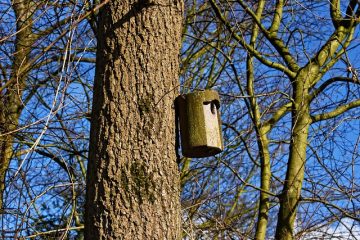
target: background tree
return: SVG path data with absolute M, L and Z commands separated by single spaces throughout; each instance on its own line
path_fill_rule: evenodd
M 92 13 L 101 5 L 93 6 L 90 2 L 48 1 L 21 1 L 3 1 L 0 5 L 1 18 L 0 23 L 1 76 L 0 89 L 1 96 L 0 109 L 1 129 L 0 136 L 1 152 L 0 157 L 1 163 L 2 189 L 1 196 L 3 200 L 1 215 L 1 237 L 5 239 L 23 236 L 33 237 L 46 236 L 44 233 L 65 237 L 70 229 L 82 228 L 82 210 L 84 199 L 85 161 L 87 157 L 87 140 L 88 122 L 87 118 L 89 114 L 92 84 L 93 52 L 95 41 L 90 26 Z
M 22 96 L 26 83 L 26 79 L 30 70 L 29 67 L 31 49 L 35 39 L 32 30 L 33 23 L 32 16 L 35 9 L 33 1 L 14 1 L 12 5 L 16 20 L 15 24 L 17 33 L 15 36 L 14 44 L 14 53 L 12 56 L 12 62 L 9 69 L 7 66 L 2 66 L 3 80 L 1 83 L 1 96 L 2 100 L 0 104 L 0 119 L 1 133 L 8 133 L 6 134 L 1 134 L 0 141 L 0 206 L 3 206 L 3 194 L 5 187 L 5 175 L 12 157 L 12 148 L 14 136 L 14 132 L 17 128 L 21 111 L 23 107 L 22 101 Z
M 275 235 L 275 224 L 277 219 L 277 239 L 284 239 L 305 236 L 306 231 L 319 229 L 344 224 L 346 218 L 354 219 L 350 222 L 356 226 L 358 204 L 354 199 L 357 189 L 354 184 L 358 179 L 354 172 L 358 162 L 357 145 L 359 133 L 357 113 L 359 104 L 359 89 L 355 65 L 357 56 L 351 53 L 356 48 L 358 12 L 357 1 L 324 3 L 316 2 L 305 2 L 301 3 L 278 1 L 273 5 L 263 1 L 254 4 L 250 1 L 220 2 L 211 1 L 211 6 L 217 18 L 218 25 L 213 20 L 203 21 L 211 25 L 207 34 L 213 34 L 227 30 L 228 41 L 221 46 L 212 44 L 214 40 L 203 33 L 202 41 L 224 58 L 217 66 L 222 66 L 222 73 L 215 85 L 224 95 L 225 103 L 225 131 L 230 150 L 222 155 L 215 162 L 204 161 L 202 169 L 211 169 L 206 176 L 200 176 L 198 162 L 190 164 L 188 175 L 195 174 L 197 182 L 202 182 L 212 194 L 202 195 L 203 199 L 192 207 L 206 213 L 195 217 L 192 228 L 200 228 L 199 235 L 211 233 L 218 237 L 243 235 L 251 237 L 253 233 L 257 239 L 264 239 Z M 252 214 L 229 215 L 237 204 L 241 205 Z M 328 143 L 329 137 L 320 141 L 324 136 L 318 133 L 324 130 L 329 133 L 342 132 L 341 138 L 334 135 Z M 204 70 L 209 77 L 202 79 L 198 86 L 206 87 L 214 72 Z M 257 215 L 257 220 L 246 219 L 246 225 L 238 226 L 239 220 Z M 253 191 L 247 189 L 257 190 L 260 197 L 259 202 L 248 200 L 257 198 Z M 347 227 L 348 234 L 355 234 L 355 227 Z M 193 193 L 203 188 L 189 185 Z M 218 183 L 209 184 L 206 179 L 218 179 Z M 234 186 L 240 186 L 241 193 L 237 194 Z M 245 28 L 247 21 L 252 21 L 250 28 Z M 241 56 L 247 56 L 246 61 L 240 62 Z M 347 159 L 338 161 L 340 154 Z M 204 28 L 193 34 L 195 38 Z M 256 232 L 249 231 L 256 224 Z M 339 144 L 344 141 L 349 141 L 348 145 Z M 202 199 L 196 195 L 190 199 Z M 247 198 L 247 204 L 252 208 L 241 201 Z M 352 194 L 344 193 L 345 188 Z M 273 217 L 279 212 L 278 218 Z M 215 204 L 217 211 L 213 212 Z

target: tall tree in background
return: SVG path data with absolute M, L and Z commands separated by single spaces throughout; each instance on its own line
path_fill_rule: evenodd
M 90 148 L 87 177 L 85 232 L 85 239 L 176 239 L 180 238 L 180 192 L 179 177 L 175 153 L 175 141 L 174 100 L 178 92 L 178 58 L 181 37 L 183 6 L 182 1 L 157 0 L 153 1 L 113 0 L 100 10 L 97 37 L 98 41 L 96 71 L 94 88 L 93 107 L 90 138 Z
M 13 156 L 13 147 L 14 135 L 18 125 L 20 115 L 23 108 L 22 95 L 27 84 L 26 80 L 31 69 L 31 63 L 30 54 L 35 38 L 32 28 L 33 26 L 33 21 L 32 19 L 35 8 L 33 1 L 18 0 L 13 2 L 13 8 L 16 20 L 16 32 L 14 45 L 15 49 L 11 66 L 11 71 L 8 79 L 6 76 L 7 71 L 5 66 L 2 67 L 2 71 L 4 78 L 3 83 L 0 83 L 0 96 L 1 100 L 0 105 L 0 208 L 3 208 L 3 194 L 5 187 L 5 176 L 10 163 L 10 161 Z
M 77 231 L 82 228 L 84 192 L 88 143 L 87 137 L 93 74 L 89 73 L 93 68 L 95 39 L 90 27 L 96 28 L 92 16 L 101 5 L 93 4 L 89 1 L 35 1 L 21 0 L 11 1 L 5 0 L 0 3 L 0 126 L 0 197 L 2 204 L 0 213 L 1 237 L 5 239 L 25 236 L 35 238 L 44 235 L 54 236 L 78 235 Z M 76 229 L 70 233 L 71 229 Z

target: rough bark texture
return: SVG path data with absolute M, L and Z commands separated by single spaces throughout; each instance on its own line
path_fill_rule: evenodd
M 26 0 L 18 0 L 13 2 L 12 6 L 16 17 L 16 28 L 17 32 L 15 42 L 15 50 L 13 57 L 12 69 L 10 79 L 6 82 L 7 86 L 0 94 L 1 101 L 0 102 L 0 208 L 3 208 L 3 195 L 5 188 L 5 178 L 13 153 L 14 132 L 17 128 L 20 115 L 23 105 L 21 100 L 23 91 L 26 85 L 26 79 L 28 75 L 28 71 L 27 66 L 29 61 L 29 57 L 33 43 L 32 30 L 32 19 L 31 17 L 34 10 L 33 2 Z
M 130 0 L 112 0 L 99 12 L 98 49 L 95 82 L 87 183 L 85 226 L 85 239 L 180 239 L 180 192 L 178 168 L 176 163 L 175 142 L 174 100 L 178 91 L 178 57 L 180 46 L 183 7 L 182 0 L 169 1 L 165 0 L 136 1 Z

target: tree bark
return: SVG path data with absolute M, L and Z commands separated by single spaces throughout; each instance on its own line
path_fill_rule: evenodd
M 88 168 L 85 219 L 85 239 L 177 239 L 181 238 L 180 221 L 180 194 L 179 175 L 176 161 L 175 146 L 175 118 L 173 102 L 178 92 L 178 57 L 180 46 L 183 9 L 183 1 L 149 0 L 136 1 L 130 0 L 112 0 L 99 11 L 98 46 L 90 139 L 90 148 Z

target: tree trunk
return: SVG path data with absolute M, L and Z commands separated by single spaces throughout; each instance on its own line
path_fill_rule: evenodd
M 10 79 L 6 82 L 7 86 L 0 94 L 1 99 L 0 104 L 0 208 L 3 208 L 3 195 L 5 188 L 5 178 L 13 153 L 14 132 L 17 128 L 21 111 L 23 107 L 22 102 L 22 93 L 26 86 L 26 79 L 28 75 L 28 71 L 27 67 L 31 50 L 33 44 L 32 29 L 33 22 L 31 17 L 34 10 L 33 1 L 23 0 L 13 1 L 12 5 L 16 18 L 16 28 L 15 51 L 13 54 L 13 61 Z
M 90 148 L 88 168 L 85 219 L 85 239 L 179 239 L 181 235 L 180 224 L 180 194 L 179 175 L 176 162 L 175 145 L 175 120 L 173 103 L 178 91 L 178 56 L 180 47 L 183 7 L 182 1 L 150 0 L 135 1 L 131 0 L 113 0 L 103 7 L 99 13 L 98 46 L 90 139 Z
M 270 191 L 270 185 L 271 175 L 270 164 L 269 141 L 267 137 L 266 132 L 260 127 L 257 139 L 258 144 L 260 152 L 261 168 L 261 189 L 266 191 Z M 266 232 L 268 223 L 269 205 L 269 194 L 263 191 L 260 193 L 258 217 L 258 222 L 257 222 L 255 238 L 257 240 L 261 240 L 266 238 Z
M 294 82 L 294 91 L 293 96 L 294 102 L 292 112 L 292 128 L 290 148 L 289 158 L 285 182 L 282 194 L 280 198 L 280 209 L 278 215 L 278 220 L 275 239 L 282 240 L 286 240 L 293 239 L 294 233 L 294 226 L 297 209 L 300 199 L 305 167 L 307 142 L 309 127 L 311 123 L 310 113 L 309 111 L 310 105 L 308 101 L 308 87 L 310 81 L 308 75 L 312 75 L 305 71 L 305 73 L 300 73 L 298 78 Z

